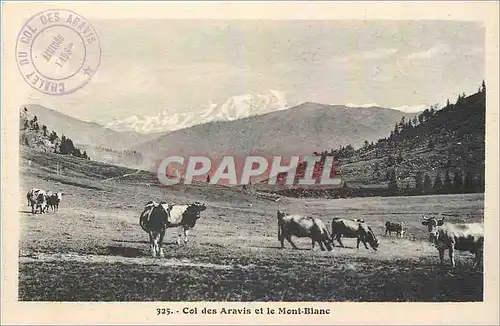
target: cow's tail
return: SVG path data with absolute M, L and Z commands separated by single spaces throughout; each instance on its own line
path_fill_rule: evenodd
M 278 241 L 281 241 L 281 225 L 279 219 L 278 222 Z
M 282 232 L 281 228 L 282 228 L 283 221 L 283 217 L 281 215 L 280 217 L 279 211 L 277 215 L 278 232 L 278 241 L 281 241 Z
M 325 224 L 324 229 L 324 235 L 325 245 L 329 251 L 333 249 L 334 245 L 333 238 L 333 236 L 328 229 L 328 228 Z
M 336 233 L 336 224 L 335 220 L 338 218 L 334 218 L 332 221 L 331 226 L 331 241 L 333 245 L 335 238 L 334 240 Z
M 332 243 L 333 245 L 333 234 L 327 229 L 329 228 L 325 226 L 324 230 L 325 234 L 326 240 Z

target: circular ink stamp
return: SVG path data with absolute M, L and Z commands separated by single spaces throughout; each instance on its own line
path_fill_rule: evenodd
M 90 23 L 83 17 L 72 11 L 63 9 L 54 9 L 39 13 L 29 19 L 23 26 L 17 38 L 16 49 L 16 59 L 18 67 L 25 81 L 33 88 L 41 92 L 52 95 L 63 95 L 71 93 L 81 88 L 89 82 L 98 69 L 101 59 L 101 50 L 98 35 Z

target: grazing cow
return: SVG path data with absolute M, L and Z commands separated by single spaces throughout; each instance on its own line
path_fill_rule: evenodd
M 357 249 L 362 241 L 366 249 L 368 249 L 367 242 L 371 246 L 373 250 L 377 250 L 379 246 L 378 240 L 375 234 L 369 226 L 361 219 L 355 220 L 338 218 L 334 218 L 332 222 L 332 244 L 336 239 L 343 248 L 344 246 L 341 240 L 342 237 L 351 238 L 357 238 Z
M 278 239 L 281 244 L 281 249 L 284 249 L 284 239 L 286 238 L 293 248 L 297 249 L 296 245 L 291 241 L 291 236 L 302 237 L 308 237 L 312 239 L 312 248 L 314 248 L 314 243 L 318 242 L 322 251 L 324 251 L 326 246 L 328 251 L 333 250 L 329 232 L 323 222 L 318 218 L 309 217 L 297 215 L 290 215 L 284 212 L 277 211 L 278 227 Z
M 206 206 L 202 203 L 196 202 L 192 204 L 183 205 L 173 204 L 168 204 L 164 202 L 157 203 L 149 200 L 140 216 L 140 227 L 150 235 L 151 251 L 153 257 L 160 257 L 164 256 L 162 247 L 164 235 L 167 228 L 180 227 L 184 235 L 184 242 L 188 243 L 188 232 L 195 226 L 196 222 L 200 217 L 200 212 L 206 210 Z M 180 246 L 181 238 L 181 233 L 179 232 L 177 243 Z
M 40 210 L 40 214 L 44 213 L 47 207 L 47 195 L 45 191 L 40 189 L 34 188 L 33 188 L 27 193 L 28 205 L 31 206 L 32 214 L 36 214 L 37 211 Z
M 484 226 L 480 223 L 456 224 L 445 222 L 444 217 L 438 220 L 435 217 L 429 218 L 422 216 L 423 219 L 422 224 L 428 226 L 429 236 L 429 241 L 435 245 L 439 252 L 440 262 L 443 265 L 445 250 L 449 249 L 449 256 L 452 267 L 455 267 L 454 250 L 464 251 L 468 251 L 475 254 L 475 258 L 473 268 L 477 268 L 482 261 L 484 246 Z
M 399 222 L 399 223 L 387 221 L 385 224 L 385 236 L 387 236 L 388 232 L 390 237 L 392 234 L 392 232 L 394 232 L 401 237 L 403 237 L 405 232 L 403 228 L 403 222 Z
M 48 192 L 47 195 L 47 201 L 48 209 L 52 208 L 52 211 L 58 211 L 59 206 L 62 199 L 63 194 L 62 192 L 58 192 L 54 193 Z

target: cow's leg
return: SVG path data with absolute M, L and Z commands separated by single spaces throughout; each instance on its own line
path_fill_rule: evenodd
M 440 263 L 443 264 L 444 262 L 444 253 L 445 249 L 444 248 L 440 248 L 438 249 L 439 253 Z
M 164 229 L 163 228 L 160 232 L 159 239 L 159 244 L 158 242 L 159 250 L 159 257 L 162 258 L 166 255 L 164 255 L 163 246 L 163 242 L 166 230 Z
M 448 250 L 449 250 L 449 256 L 451 263 L 452 267 L 455 267 L 454 250 L 453 244 Z
M 148 234 L 149 234 L 150 242 L 150 249 L 152 257 L 155 258 L 156 254 L 155 247 L 155 242 L 154 237 L 152 231 L 149 231 Z
M 342 236 L 340 235 L 338 235 L 336 239 L 339 243 L 341 246 L 341 247 L 345 247 L 342 242 L 341 240 Z
M 288 242 L 292 245 L 293 249 L 298 249 L 298 248 L 293 242 L 291 239 L 291 235 L 287 234 L 289 235 L 286 235 L 286 238 Z
M 384 237 L 385 236 L 387 236 L 388 230 L 387 228 L 385 231 Z
M 365 240 L 360 238 L 359 236 L 357 239 L 357 249 L 359 249 L 359 245 L 361 241 L 362 242 L 367 250 L 368 249 L 369 249 Z
M 188 239 L 189 229 L 184 228 L 184 243 L 186 244 L 188 243 Z
M 329 240 L 330 239 L 326 239 L 323 241 L 325 246 L 328 251 L 334 250 L 333 249 L 332 245 L 333 243 L 332 241 L 332 244 Z
M 161 254 L 160 239 L 160 231 L 157 231 L 155 235 L 155 247 L 156 257 L 161 258 Z
M 284 249 L 284 241 L 285 237 L 283 233 L 282 232 L 279 236 L 279 240 L 281 245 L 280 249 Z
M 367 241 L 366 235 L 363 235 L 361 238 L 361 240 L 367 250 L 369 250 L 369 248 L 367 244 L 367 243 L 366 239 Z
M 473 269 L 476 269 L 482 262 L 483 254 L 483 250 L 480 248 L 476 250 L 475 256 L 475 260 L 473 265 Z
M 323 242 L 324 241 L 320 240 L 318 242 L 320 246 L 321 251 L 325 251 L 325 246 L 324 248 Z
M 181 228 L 183 227 L 179 227 L 178 232 L 178 236 L 176 242 L 179 247 L 181 243 L 182 230 Z

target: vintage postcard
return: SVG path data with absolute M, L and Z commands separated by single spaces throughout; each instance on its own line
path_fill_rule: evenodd
M 498 137 L 499 5 L 498 1 L 366 2 L 2 2 L 2 323 L 22 324 L 498 324 Z

